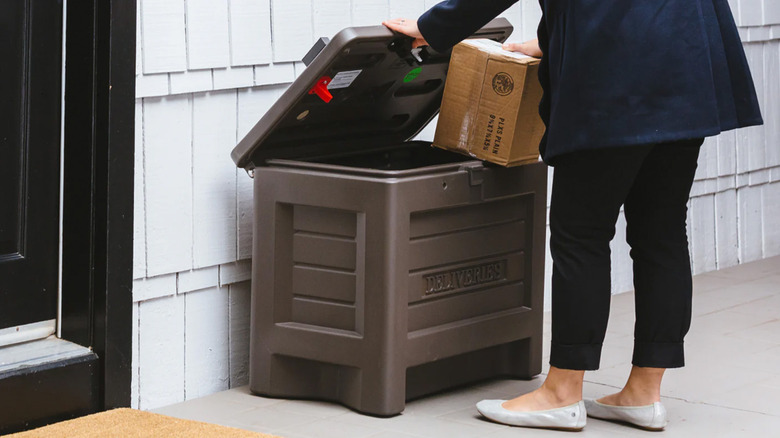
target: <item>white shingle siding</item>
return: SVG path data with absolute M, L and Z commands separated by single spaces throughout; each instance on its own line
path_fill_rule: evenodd
M 219 282 L 219 266 L 211 266 L 211 267 L 176 273 L 176 292 L 181 294 L 193 291 L 201 290 L 218 286 Z
M 152 276 L 187 270 L 192 268 L 192 221 L 193 217 L 192 150 L 192 95 L 144 99 L 144 139 L 142 152 L 144 157 L 145 205 L 147 275 Z
M 230 47 L 231 61 L 231 66 L 242 66 L 271 63 L 272 58 L 271 33 L 271 17 L 270 0 L 229 0 Z
M 188 293 L 184 296 L 185 302 L 185 318 L 184 325 L 185 347 L 184 364 L 185 400 L 197 398 L 213 393 L 229 389 L 230 366 L 228 358 L 230 353 L 229 334 L 229 288 L 216 287 Z
M 290 62 L 299 60 L 306 54 L 314 39 L 312 24 L 312 0 L 271 0 L 271 7 L 273 58 L 273 62 Z
M 234 261 L 236 254 L 236 179 L 227 176 L 235 174 L 235 166 L 230 158 L 229 154 L 236 142 L 237 97 L 235 90 L 197 94 L 193 99 L 193 140 L 192 147 L 193 165 L 192 169 L 193 181 L 193 229 L 193 268 L 197 269 Z
M 229 285 L 229 343 L 230 347 L 229 358 L 230 387 L 234 387 L 248 384 L 249 376 L 249 341 L 250 319 L 250 283 L 246 281 Z
M 253 207 L 252 180 L 230 160 L 229 152 L 305 67 L 299 60 L 317 37 L 330 37 L 345 26 L 376 24 L 384 18 L 417 16 L 437 1 L 404 0 L 139 0 L 137 67 L 134 254 L 133 406 L 148 410 L 248 382 L 251 252 Z M 705 141 L 689 203 L 689 231 L 693 271 L 698 273 L 780 254 L 780 0 L 730 0 L 753 72 L 766 125 L 727 132 Z M 630 249 L 625 241 L 625 219 L 621 212 L 612 249 L 613 293 L 632 289 Z M 516 26 L 511 42 L 534 38 L 541 13 L 536 0 L 522 0 L 502 14 Z M 421 138 L 432 139 L 433 124 L 423 131 Z M 546 252 L 546 276 L 550 279 L 552 261 Z M 550 303 L 550 281 L 545 284 L 546 305 Z
M 737 205 L 737 191 L 732 189 L 720 191 L 714 195 L 715 199 L 715 220 L 716 262 L 718 268 L 724 268 L 737 265 L 740 259 L 739 250 L 738 232 L 739 228 Z
M 139 0 L 141 19 L 139 23 L 141 30 L 142 71 L 144 74 L 165 73 L 176 71 L 183 71 L 187 69 L 185 27 L 184 0 Z
M 140 302 L 138 313 L 138 339 L 139 351 L 134 367 L 138 367 L 138 408 L 146 410 L 184 401 L 185 373 L 185 341 L 184 296 L 172 296 Z
M 691 254 L 693 271 L 696 273 L 711 271 L 717 269 L 717 261 L 715 225 L 715 206 L 714 201 L 715 195 L 707 195 L 691 199 L 691 210 L 690 214 L 691 226 L 691 234 L 690 238 Z
M 189 70 L 227 67 L 230 63 L 230 44 L 228 32 L 228 0 L 186 0 L 186 29 L 187 51 L 187 66 Z

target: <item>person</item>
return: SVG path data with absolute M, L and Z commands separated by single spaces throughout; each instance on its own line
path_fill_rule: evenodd
M 691 322 L 692 284 L 686 230 L 686 207 L 703 138 L 734 128 L 762 124 L 753 81 L 727 0 L 668 0 L 642 1 L 590 0 L 539 0 L 543 13 L 535 40 L 505 45 L 506 49 L 540 57 L 539 77 L 544 93 L 538 109 L 547 129 L 539 147 L 542 159 L 554 168 L 550 210 L 550 249 L 552 257 L 552 330 L 549 372 L 540 388 L 511 400 L 483 400 L 476 407 L 487 419 L 511 425 L 580 430 L 586 425 L 586 416 L 628 422 L 647 429 L 661 430 L 667 425 L 666 411 L 659 398 L 664 369 L 684 366 L 683 341 Z M 582 400 L 583 372 L 598 369 L 610 306 L 610 246 L 621 205 L 627 222 L 626 236 L 633 262 L 636 313 L 632 370 L 623 390 L 597 400 Z M 383 22 L 389 29 L 413 37 L 413 46 L 429 45 L 436 51 L 445 52 L 513 4 L 516 0 L 443 0 L 416 19 L 394 19 Z

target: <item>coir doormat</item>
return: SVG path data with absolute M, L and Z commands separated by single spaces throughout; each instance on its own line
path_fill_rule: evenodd
M 120 408 L 57 423 L 28 431 L 7 435 L 3 438 L 84 437 L 89 438 L 118 437 L 127 438 L 150 437 L 214 437 L 237 438 L 279 438 L 274 436 L 229 427 L 171 417 L 163 415 L 126 408 Z

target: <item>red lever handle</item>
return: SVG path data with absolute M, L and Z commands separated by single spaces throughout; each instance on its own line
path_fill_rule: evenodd
M 311 89 L 308 94 L 315 94 L 320 97 L 323 101 L 327 103 L 331 101 L 333 97 L 329 90 L 328 91 L 327 85 L 331 82 L 331 78 L 328 76 L 322 76 L 317 82 Z

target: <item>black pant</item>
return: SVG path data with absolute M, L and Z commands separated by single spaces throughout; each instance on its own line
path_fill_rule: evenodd
M 610 242 L 615 235 L 615 226 L 622 204 L 627 222 L 627 239 L 633 264 L 636 308 L 633 365 L 644 367 L 674 368 L 684 366 L 683 339 L 689 328 L 691 319 L 692 283 L 686 231 L 687 203 L 703 138 L 662 144 L 609 148 L 571 153 L 561 156 L 555 164 L 550 215 L 550 248 L 553 261 L 552 290 L 552 339 L 550 365 L 566 369 L 591 370 L 598 368 L 608 319 L 611 294 Z

